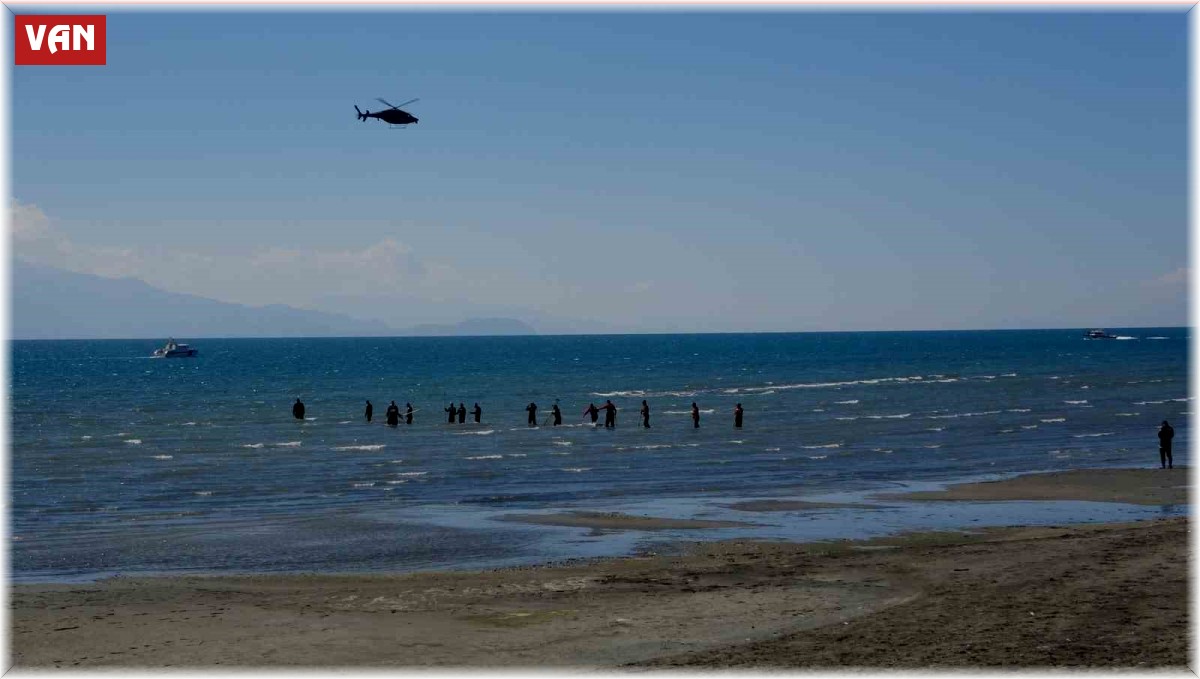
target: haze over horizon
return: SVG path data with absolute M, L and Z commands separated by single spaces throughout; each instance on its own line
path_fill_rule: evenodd
M 404 327 L 487 317 L 530 318 L 639 332 L 799 331 L 1182 326 L 1187 325 L 1187 19 L 1184 11 L 1141 12 L 588 12 L 108 13 L 108 66 L 93 68 L 15 68 L 12 72 L 12 254 L 35 263 L 79 273 L 136 278 L 163 290 L 249 306 L 279 304 Z M 355 120 L 353 106 L 378 111 L 374 97 L 403 102 L 422 122 L 403 130 Z

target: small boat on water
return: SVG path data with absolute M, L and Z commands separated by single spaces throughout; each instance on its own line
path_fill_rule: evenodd
M 197 355 L 198 351 L 187 344 L 178 343 L 171 337 L 164 347 L 154 351 L 154 357 L 166 358 L 173 357 L 193 357 Z
M 1088 339 L 1117 339 L 1117 336 L 1108 333 L 1102 329 L 1093 329 L 1087 331 L 1085 337 Z

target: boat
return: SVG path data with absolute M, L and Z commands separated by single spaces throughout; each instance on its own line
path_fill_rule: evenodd
M 193 357 L 197 355 L 198 351 L 187 344 L 178 343 L 171 337 L 164 347 L 154 351 L 154 357 L 166 358 L 173 357 Z
M 1088 339 L 1117 339 L 1117 336 L 1108 333 L 1102 329 L 1093 329 L 1087 331 L 1085 337 Z

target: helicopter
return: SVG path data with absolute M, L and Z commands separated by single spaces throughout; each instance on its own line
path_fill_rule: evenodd
M 403 126 L 412 123 L 417 123 L 418 119 L 407 112 L 400 109 L 399 107 L 418 101 L 419 100 L 414 98 L 399 105 L 393 105 L 379 97 L 377 100 L 391 108 L 373 114 L 369 110 L 364 113 L 355 104 L 355 109 L 357 113 L 357 118 L 361 121 L 365 121 L 368 117 L 381 119 L 390 125 Z

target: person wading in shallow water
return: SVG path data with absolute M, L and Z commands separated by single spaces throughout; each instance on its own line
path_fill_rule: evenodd
M 643 420 L 643 428 L 650 428 L 650 408 L 646 400 L 643 400 L 640 412 Z
M 594 403 L 590 403 L 587 409 L 585 409 L 584 414 L 590 416 L 590 420 L 593 425 L 597 424 L 599 410 Z
M 742 428 L 743 424 L 743 409 L 742 404 L 738 403 L 735 408 L 734 412 L 735 428 Z
M 406 424 L 411 425 L 413 421 L 413 414 L 414 410 L 411 403 L 406 403 Z
M 617 408 L 610 400 L 606 400 L 606 404 L 600 408 L 605 411 L 605 428 L 615 428 L 615 421 Z
M 367 423 L 371 423 L 373 415 L 373 405 L 368 399 L 366 402 L 365 414 L 365 418 Z
M 399 409 L 393 400 L 386 410 L 386 422 L 388 426 L 396 427 L 399 422 Z
M 299 420 L 303 420 L 305 416 L 305 406 L 299 398 L 297 398 L 292 409 L 292 413 L 295 419 Z
M 457 410 L 452 401 L 449 406 L 443 410 L 448 413 L 448 424 L 454 424 Z
M 1173 468 L 1172 447 L 1172 440 L 1174 436 L 1174 430 L 1165 419 L 1158 432 L 1158 436 L 1160 443 L 1160 460 L 1163 468 Z
M 460 402 L 457 411 L 458 423 L 462 424 L 465 423 L 466 415 L 466 409 L 464 403 Z
M 561 411 L 557 402 L 553 405 L 551 413 L 553 419 L 552 423 L 555 427 L 561 425 L 562 420 L 562 416 Z
M 537 407 L 536 403 L 531 402 L 526 408 L 528 415 L 527 424 L 531 427 L 537 426 L 537 421 L 536 417 Z
M 481 419 L 481 408 L 477 402 L 476 402 L 472 411 L 473 417 L 475 423 L 480 423 Z
M 694 401 L 691 406 L 691 416 L 693 420 L 694 428 L 699 428 L 700 416 L 700 412 L 697 404 Z

